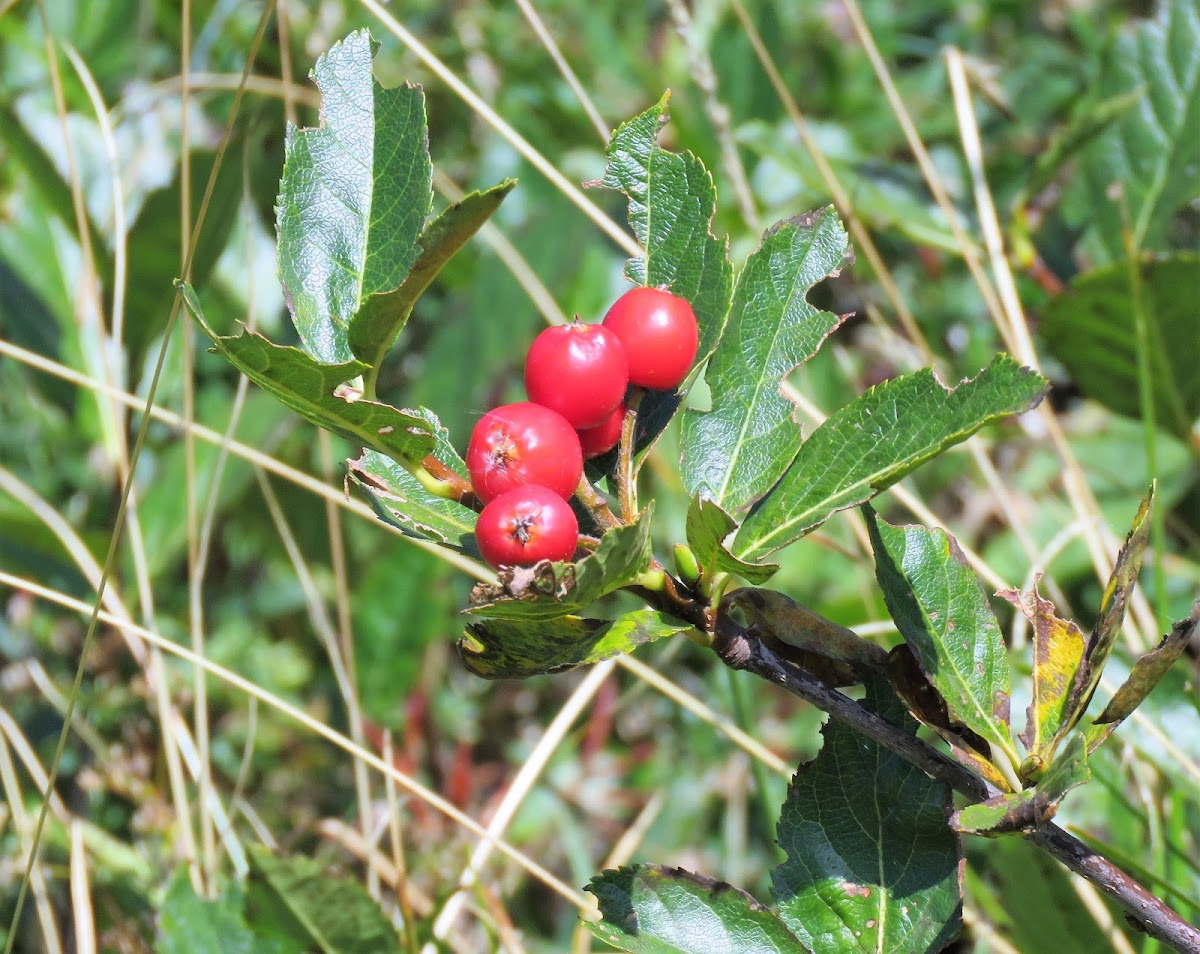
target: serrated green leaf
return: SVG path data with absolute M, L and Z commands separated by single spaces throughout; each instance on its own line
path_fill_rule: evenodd
M 1000 353 L 985 369 L 953 390 L 946 389 L 929 369 L 883 382 L 835 412 L 805 441 L 787 473 L 745 520 L 731 549 L 740 557 L 747 558 L 771 552 L 803 536 L 836 512 L 862 504 L 950 446 L 963 441 L 985 425 L 1033 407 L 1045 393 L 1048 384 L 1039 374 L 1019 366 L 1011 356 Z
M 710 579 L 717 572 L 731 573 L 755 584 L 766 582 L 778 569 L 777 564 L 759 564 L 743 561 L 732 555 L 723 542 L 737 527 L 736 521 L 718 505 L 699 495 L 695 495 L 689 505 L 685 526 L 686 537 L 704 577 Z
M 1027 197 L 1035 196 L 1054 181 L 1059 172 L 1082 149 L 1093 141 L 1142 100 L 1145 90 L 1135 89 L 1085 104 L 1039 153 L 1035 161 L 1028 180 L 1022 188 L 1022 202 Z
M 522 620 L 552 619 L 574 614 L 605 595 L 631 583 L 649 568 L 652 557 L 650 531 L 653 507 L 652 503 L 639 516 L 635 523 L 610 530 L 605 533 L 596 551 L 575 563 L 553 563 L 546 561 L 531 568 L 505 568 L 499 572 L 500 584 L 479 584 L 472 593 L 469 613 L 496 618 Z
M 247 851 L 252 867 L 247 891 L 246 918 L 256 935 L 280 937 L 301 942 L 307 950 L 315 950 L 325 954 L 401 954 L 402 949 L 396 931 L 378 906 L 357 881 L 334 875 L 318 862 L 304 857 L 277 857 L 262 845 L 247 845 Z
M 929 778 L 906 761 L 833 719 L 823 728 L 824 743 L 816 758 L 796 772 L 781 812 L 777 841 L 788 857 L 773 873 L 773 890 L 783 920 L 815 954 L 894 951 L 938 951 L 958 935 L 961 925 L 962 888 L 959 871 L 961 851 L 957 836 L 946 826 L 951 794 L 946 784 Z M 867 705 L 898 726 L 914 732 L 917 726 L 882 680 L 868 682 Z
M 728 884 L 680 869 L 653 865 L 636 865 L 598 873 L 585 889 L 596 896 L 604 921 L 586 923 L 594 935 L 619 950 L 641 954 L 713 954 L 716 950 L 738 954 L 795 954 L 805 949 L 779 918 L 745 892 Z
M 419 253 L 418 239 L 432 202 L 432 168 L 429 156 L 423 91 L 410 84 L 386 90 L 375 81 L 372 70 L 373 42 L 367 30 L 351 34 L 319 58 L 312 74 L 322 95 L 322 125 L 312 130 L 289 128 L 284 169 L 277 205 L 279 271 L 296 328 L 309 353 L 325 364 L 347 362 L 354 356 L 348 340 L 348 323 L 371 297 L 400 287 Z
M 1187 647 L 1200 633 L 1200 601 L 1197 601 L 1189 618 L 1176 622 L 1170 631 L 1154 649 L 1141 656 L 1134 665 L 1129 675 L 1087 732 L 1088 752 L 1094 752 L 1124 720 L 1142 703 Z
M 807 216 L 781 222 L 768 231 L 739 274 L 726 328 L 704 375 L 713 398 L 711 411 L 685 413 L 682 431 L 682 477 L 689 494 L 703 494 L 732 514 L 744 510 L 761 498 L 781 478 L 803 443 L 794 404 L 780 393 L 781 382 L 798 366 L 812 356 L 842 319 L 808 303 L 807 294 L 818 281 L 838 273 L 849 252 L 847 235 L 832 206 Z
M 1141 504 L 1125 541 L 1118 555 L 1111 575 L 1103 593 L 1097 621 L 1088 639 L 1082 663 L 1077 673 L 1067 705 L 1067 729 L 1077 724 L 1087 710 L 1120 630 L 1131 594 L 1136 585 L 1150 532 L 1150 516 L 1156 491 L 1152 488 Z
M 407 321 L 416 302 L 445 265 L 495 212 L 517 183 L 514 179 L 509 179 L 487 190 L 471 193 L 458 202 L 447 207 L 425 227 L 418 240 L 420 251 L 407 276 L 397 288 L 369 297 L 350 321 L 348 331 L 349 345 L 354 355 L 373 368 L 379 366 Z
M 1047 762 L 1068 727 L 1070 694 L 1084 654 L 1085 636 L 1074 622 L 1056 617 L 1054 604 L 1039 595 L 1036 582 L 1030 592 L 1022 595 L 1018 590 L 1003 590 L 996 594 L 1016 606 L 1029 620 L 1033 628 L 1032 663 L 1032 700 L 1027 710 L 1026 727 L 1019 737 L 1029 753 Z
M 635 284 L 667 288 L 690 303 L 698 321 L 700 336 L 697 364 L 711 354 L 721 334 L 729 308 L 733 274 L 726 240 L 717 240 L 710 231 L 717 198 L 711 177 L 701 161 L 689 152 L 674 154 L 657 146 L 658 133 L 667 120 L 668 91 L 657 104 L 615 129 L 607 149 L 607 165 L 602 185 L 620 191 L 628 198 L 628 219 L 644 251 L 643 257 L 630 260 L 625 273 Z M 679 407 L 679 395 L 671 392 L 647 392 L 639 410 L 638 448 L 643 449 L 651 445 Z
M 377 452 L 367 450 L 359 459 L 346 462 L 349 476 L 369 500 L 380 517 L 408 535 L 439 542 L 461 552 L 475 554 L 474 531 L 478 513 L 455 500 L 434 495 L 424 488 L 415 477 L 395 461 Z M 444 429 L 438 427 L 439 443 L 434 455 L 464 476 L 465 471 L 456 466 L 457 457 L 446 441 Z
M 261 948 L 255 944 L 254 936 L 241 918 L 239 904 L 230 896 L 223 896 L 215 900 L 207 900 L 196 895 L 185 869 L 177 870 L 169 885 L 159 914 L 156 950 L 159 954 L 257 954 Z
M 880 520 L 869 506 L 865 510 L 876 563 L 876 576 L 893 620 L 929 680 L 946 701 L 950 715 L 1000 750 L 1015 756 L 1009 725 L 1010 707 L 1010 677 L 1008 659 L 1000 628 L 980 585 L 953 538 L 941 529 L 931 530 L 918 526 L 892 526 Z
M 628 613 L 613 621 L 566 616 L 553 619 L 487 619 L 469 625 L 458 645 L 461 657 L 467 670 L 478 676 L 491 679 L 519 679 L 541 674 L 562 672 L 579 666 L 592 664 L 634 650 L 637 646 L 686 631 L 692 627 L 650 609 L 644 609 Z
M 1061 361 L 1083 393 L 1118 413 L 1135 418 L 1141 418 L 1135 306 L 1127 261 L 1076 276 L 1065 292 L 1053 299 L 1043 314 L 1040 330 L 1054 356 Z M 1144 261 L 1139 265 L 1141 306 L 1146 323 L 1151 394 L 1157 426 L 1187 441 L 1200 414 L 1200 336 L 1197 332 L 1196 290 L 1200 288 L 1200 255 L 1184 254 Z
M 958 832 L 988 837 L 996 837 L 1032 831 L 1053 818 L 1061 801 L 1070 790 L 1090 780 L 1091 775 L 1088 763 L 1088 749 L 1081 734 L 1073 735 L 1064 751 L 1054 760 L 1046 774 L 1036 787 L 1013 793 L 1006 793 L 983 802 L 965 807 L 951 816 L 951 826 Z
M 366 364 L 353 360 L 338 364 L 321 364 L 299 349 L 277 345 L 247 328 L 238 336 L 218 336 L 206 322 L 194 290 L 181 281 L 179 287 L 185 303 L 197 322 L 215 345 L 215 349 L 250 379 L 311 422 L 362 446 L 372 448 L 397 460 L 420 461 L 434 449 L 435 437 L 426 412 L 397 409 L 388 405 L 360 399 L 360 395 L 346 385 L 366 370 Z
M 1161 0 L 1157 16 L 1120 32 L 1098 72 L 1097 96 L 1106 97 L 1143 89 L 1143 100 L 1082 153 L 1075 193 L 1080 220 L 1092 230 L 1086 246 L 1097 263 L 1125 258 L 1124 221 L 1128 221 L 1135 250 L 1159 248 L 1172 215 L 1196 196 L 1196 177 L 1200 162 L 1200 70 L 1200 7 L 1192 0 Z M 1110 190 L 1115 183 L 1121 189 L 1121 199 L 1114 202 Z

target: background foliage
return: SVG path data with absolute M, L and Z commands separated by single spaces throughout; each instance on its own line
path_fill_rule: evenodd
M 344 687 L 354 684 L 365 747 L 379 754 L 389 732 L 393 763 L 486 824 L 522 766 L 548 759 L 508 827 L 506 839 L 577 889 L 608 864 L 637 858 L 709 872 L 767 898 L 772 870 L 784 860 L 773 834 L 791 768 L 821 747 L 818 714 L 779 694 L 757 691 L 681 639 L 662 640 L 637 657 L 761 741 L 781 762 L 754 760 L 723 732 L 625 666 L 596 681 L 591 702 L 547 754 L 536 742 L 587 675 L 489 683 L 465 674 L 455 650 L 470 581 L 457 569 L 383 531 L 362 506 L 331 537 L 324 504 L 299 473 L 342 495 L 336 462 L 358 451 L 349 440 L 314 441 L 312 428 L 204 349 L 194 326 L 179 324 L 171 340 L 158 403 L 212 430 L 190 453 L 177 418 L 155 421 L 139 465 L 135 513 L 111 588 L 135 620 L 187 646 L 199 606 L 204 655 L 343 733 L 355 730 Z M 1200 13 L 1190 0 L 1170 0 L 1138 21 L 1120 4 L 863 3 L 861 11 L 976 255 L 985 244 L 941 50 L 951 44 L 966 53 L 987 175 L 1058 417 L 1084 486 L 1063 486 L 1061 461 L 1038 418 L 997 426 L 965 449 L 912 474 L 901 486 L 936 514 L 931 522 L 889 492 L 876 501 L 889 523 L 939 522 L 987 562 L 990 588 L 1028 587 L 1036 567 L 1059 608 L 1088 627 L 1101 602 L 1087 535 L 1104 524 L 1121 534 L 1154 477 L 1161 519 L 1143 586 L 1150 604 L 1116 651 L 1114 686 L 1143 640 L 1187 614 L 1200 582 L 1199 392 L 1195 385 L 1200 73 Z M 262 8 L 195 1 L 186 29 L 178 5 L 122 0 L 25 2 L 0 7 L 0 466 L 0 569 L 86 602 L 95 594 L 86 559 L 103 560 L 136 415 L 118 416 L 99 383 L 144 396 L 170 315 L 173 286 Z M 716 177 L 718 221 L 739 266 L 754 252 L 764 226 L 835 198 L 755 53 L 757 35 L 807 118 L 807 130 L 873 237 L 897 291 L 893 297 L 865 257 L 813 293 L 812 305 L 849 321 L 791 381 L 813 405 L 830 411 L 890 377 L 932 363 L 947 383 L 979 372 L 1007 343 L 883 93 L 848 4 L 751 3 L 743 24 L 736 4 L 646 5 L 600 0 L 536 5 L 609 129 L 672 90 L 664 145 L 696 154 Z M 277 283 L 273 228 L 287 117 L 315 125 L 315 87 L 303 80 L 319 53 L 360 26 L 382 39 L 375 70 L 385 86 L 420 82 L 427 99 L 437 212 L 467 191 L 519 179 L 493 221 L 440 275 L 405 327 L 406 347 L 383 367 L 377 392 L 400 406 L 432 406 L 458 449 L 482 410 L 520 395 L 521 356 L 549 308 L 595 320 L 623 288 L 624 254 L 363 3 L 292 0 L 261 46 L 191 265 L 209 323 L 221 334 L 251 322 L 275 341 L 296 344 Z M 116 629 L 104 628 L 92 652 L 48 834 L 46 902 L 67 950 L 76 931 L 69 874 L 86 871 L 102 950 L 170 950 L 171 924 L 194 918 L 195 896 L 177 870 L 179 829 L 154 696 Z M 208 680 L 211 773 L 241 841 L 282 845 L 373 887 L 395 867 L 387 833 L 369 866 L 358 834 L 363 784 L 352 758 L 234 686 Z M 1193 655 L 1167 677 L 1129 728 L 1089 763 L 1096 783 L 1072 793 L 1060 813 L 1194 920 L 1200 913 L 1200 723 Z M 516 5 L 412 3 L 389 11 L 574 184 L 604 176 L 604 141 Z M 51 755 L 84 630 L 82 618 L 6 585 L 0 631 L 4 804 L 0 809 L 0 925 L 8 925 L 39 776 Z M 1153 950 L 1076 882 L 1023 845 L 968 839 L 965 951 Z M 778 559 L 773 586 L 838 622 L 895 642 L 859 523 L 838 515 Z M 577 910 L 511 861 L 489 860 L 449 943 L 466 951 L 504 942 L 515 929 L 529 951 L 577 946 Z M 399 808 L 413 911 L 429 920 L 458 884 L 476 839 L 417 798 L 389 793 L 375 774 L 367 792 L 379 827 Z M 699 387 L 682 437 L 672 426 L 646 460 L 643 499 L 656 498 L 656 544 L 681 540 L 698 476 L 676 471 L 679 442 L 723 412 Z M 995 599 L 1019 686 L 1032 666 L 1024 615 Z M 247 899 L 276 912 L 288 877 L 252 853 Z M 190 719 L 195 692 L 189 666 L 167 663 L 172 702 Z M 274 460 L 272 476 L 217 445 L 233 418 L 236 439 Z M 16 944 L 39 950 L 45 926 L 31 904 Z M 36 498 L 74 530 L 82 551 L 67 550 Z M 236 935 L 241 898 L 228 898 L 214 928 Z M 625 207 L 618 191 L 588 193 L 618 223 Z M 55 104 L 45 26 L 53 36 L 63 102 Z M 904 338 L 897 300 L 912 313 L 925 343 Z M 186 47 L 193 79 L 184 113 L 179 79 Z M 280 945 L 307 943 L 281 915 Z M 387 465 L 368 454 L 354 474 Z M 100 345 L 119 320 L 119 346 Z M 203 579 L 188 578 L 202 548 Z

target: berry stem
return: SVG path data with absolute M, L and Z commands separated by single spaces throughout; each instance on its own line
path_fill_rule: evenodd
M 479 504 L 474 495 L 470 483 L 461 476 L 432 455 L 428 455 L 420 463 L 400 462 L 413 475 L 425 490 L 438 497 L 455 500 L 479 510 Z
M 618 490 L 621 513 L 626 522 L 632 522 L 637 516 L 637 490 L 633 462 L 637 415 L 639 405 L 644 391 L 640 388 L 634 388 L 630 396 L 622 426 L 621 438 L 619 443 L 617 473 L 618 479 Z
M 622 525 L 622 521 L 613 513 L 606 498 L 592 485 L 585 474 L 580 480 L 576 490 L 575 496 L 589 512 L 597 526 L 603 531 Z

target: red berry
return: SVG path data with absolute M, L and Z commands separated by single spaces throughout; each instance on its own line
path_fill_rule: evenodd
M 699 343 L 698 326 L 692 307 L 687 301 L 664 290 L 648 287 L 637 287 L 627 292 L 613 304 L 603 320 L 603 326 L 611 330 L 620 340 L 626 351 L 630 383 L 651 389 L 673 390 L 685 379 L 695 359 Z
M 579 440 L 573 428 L 561 415 L 545 407 L 527 401 L 499 407 L 485 414 L 473 429 L 466 457 L 466 462 L 475 494 L 485 503 L 516 487 L 533 484 L 548 488 L 563 499 L 573 496 L 582 474 L 582 455 Z
M 575 514 L 563 498 L 547 487 L 529 485 L 516 488 L 500 495 L 485 506 L 478 519 L 475 530 L 477 545 L 482 556 L 492 567 L 530 565 L 545 560 L 568 560 L 574 555 L 578 542 L 578 524 Z
M 598 456 L 610 450 L 618 444 L 621 436 L 626 407 L 623 403 L 603 422 L 598 426 L 578 431 L 578 435 L 584 458 L 587 459 Z
M 530 400 L 557 411 L 577 430 L 600 425 L 623 400 L 628 382 L 627 360 L 621 343 L 613 332 L 597 324 L 583 324 L 577 320 L 570 325 L 551 327 L 539 334 L 529 349 L 525 366 L 525 387 Z

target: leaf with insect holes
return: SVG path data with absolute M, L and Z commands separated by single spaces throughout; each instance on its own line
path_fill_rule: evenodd
M 713 954 L 716 950 L 738 954 L 797 954 L 806 950 L 780 919 L 747 893 L 728 884 L 678 868 L 642 864 L 604 871 L 594 877 L 585 889 L 595 895 L 603 920 L 585 922 L 594 935 L 614 948 L 634 954 Z
M 1102 712 L 1086 730 L 1089 751 L 1094 752 L 1111 734 L 1146 698 L 1191 642 L 1200 637 L 1200 600 L 1197 601 L 1189 618 L 1175 623 L 1171 630 L 1154 649 L 1141 656 L 1134 665 L 1129 675 Z
M 361 29 L 330 48 L 317 62 L 312 74 L 321 92 L 321 125 L 313 129 L 288 128 L 285 164 L 276 206 L 279 272 L 296 329 L 307 351 L 322 363 L 344 363 L 355 356 L 348 337 L 351 319 L 376 296 L 400 290 L 421 250 L 418 240 L 432 202 L 432 165 L 429 157 L 424 95 L 419 87 L 407 85 L 385 90 L 373 79 L 372 60 L 375 45 L 368 31 Z
M 1200 6 L 1193 0 L 1159 0 L 1157 16 L 1120 30 L 1096 74 L 1098 98 L 1142 91 L 1140 101 L 1083 151 L 1075 179 L 1063 205 L 1068 217 L 1089 229 L 1083 246 L 1097 265 L 1126 258 L 1123 232 L 1129 228 L 1134 249 L 1147 250 L 1162 247 L 1173 215 L 1196 197 L 1197 170 L 1200 166 L 1200 61 Z M 1120 189 L 1120 199 L 1113 199 L 1113 185 Z
M 1016 753 L 1010 733 L 1010 676 L 1008 658 L 998 623 L 977 578 L 967 564 L 955 540 L 944 531 L 915 526 L 894 527 L 878 519 L 872 508 L 864 508 L 876 564 L 876 575 L 889 612 L 930 682 L 945 700 L 951 716 L 1003 752 Z
M 779 568 L 777 564 L 758 564 L 742 561 L 732 555 L 723 542 L 737 527 L 736 521 L 717 504 L 697 494 L 691 500 L 687 513 L 685 525 L 686 538 L 700 567 L 702 578 L 711 580 L 716 572 L 729 573 L 743 578 L 752 583 L 758 584 L 766 582 Z
M 787 473 L 747 516 L 734 542 L 733 553 L 745 559 L 775 551 L 809 532 L 834 513 L 864 503 L 952 445 L 961 442 L 989 423 L 1024 411 L 1038 403 L 1048 388 L 1042 376 L 1021 366 L 1008 354 L 999 354 L 980 374 L 949 391 L 928 368 L 875 386 L 835 412 L 805 440 Z
M 1018 608 L 1029 620 L 1033 627 L 1032 664 L 1032 700 L 1027 710 L 1026 727 L 1019 737 L 1029 753 L 1041 761 L 1048 761 L 1058 743 L 1068 729 L 1070 693 L 1083 658 L 1086 637 L 1074 622 L 1056 617 L 1054 604 L 1041 597 L 1035 580 L 1033 588 L 1025 595 L 1014 589 L 1002 590 L 996 594 Z
M 1091 776 L 1088 760 L 1088 749 L 1081 734 L 1076 732 L 1035 787 L 1012 793 L 1006 793 L 977 804 L 969 805 L 954 813 L 950 823 L 955 830 L 963 833 L 989 837 L 994 837 L 1032 831 L 1053 818 L 1061 801 L 1072 789 L 1089 781 Z
M 778 820 L 778 842 L 787 857 L 772 874 L 773 890 L 783 921 L 814 954 L 892 951 L 938 951 L 957 936 L 961 928 L 962 889 L 960 869 L 961 845 L 945 821 L 951 804 L 950 789 L 842 723 L 830 719 L 822 731 L 824 742 L 815 760 L 797 769 Z M 882 678 L 867 680 L 866 706 L 906 731 L 915 732 L 917 726 Z
M 1153 507 L 1155 491 L 1153 486 L 1141 504 L 1125 541 L 1119 552 L 1111 575 L 1103 593 L 1098 618 L 1085 647 L 1083 660 L 1072 685 L 1067 705 L 1066 725 L 1068 729 L 1077 724 L 1087 710 L 1120 630 L 1129 600 L 1137 581 L 1150 532 L 1150 514 Z
M 761 498 L 781 478 L 803 443 L 794 403 L 779 392 L 784 379 L 815 352 L 843 319 L 810 305 L 806 296 L 816 283 L 837 273 L 850 254 L 847 235 L 835 211 L 831 207 L 779 223 L 768 231 L 738 276 L 726 328 L 704 374 L 712 397 L 711 411 L 689 410 L 683 417 L 681 465 L 684 484 L 690 494 L 702 494 L 733 514 L 744 510 Z
M 246 919 L 255 934 L 295 942 L 303 951 L 318 951 L 322 954 L 401 954 L 402 949 L 395 928 L 359 882 L 331 874 L 322 863 L 303 857 L 279 857 L 260 845 L 248 845 L 247 851 L 251 864 L 246 901 Z
M 729 307 L 733 272 L 728 255 L 728 241 L 715 238 L 710 229 L 715 210 L 716 195 L 712 179 L 702 162 L 690 152 L 673 153 L 658 146 L 659 129 L 667 122 L 668 91 L 656 105 L 616 128 L 608 144 L 606 172 L 600 185 L 622 192 L 628 200 L 628 218 L 644 254 L 628 262 L 626 276 L 638 285 L 664 287 L 690 303 L 698 321 L 700 342 L 696 362 L 701 363 L 713 350 L 721 334 Z M 679 407 L 680 394 L 669 392 L 647 392 L 640 405 L 637 445 L 641 450 L 653 443 Z
M 486 190 L 471 193 L 458 202 L 449 206 L 427 224 L 418 240 L 420 251 L 407 276 L 395 290 L 369 297 L 350 321 L 348 331 L 350 347 L 356 357 L 373 367 L 379 366 L 404 326 L 416 302 L 445 265 L 494 213 L 516 184 L 516 180 L 509 179 Z
M 206 322 L 194 290 L 186 283 L 178 282 L 183 300 L 197 322 L 219 352 L 240 371 L 266 391 L 311 422 L 361 446 L 373 449 L 396 460 L 419 461 L 433 450 L 436 440 L 426 412 L 398 409 L 386 404 L 365 400 L 348 384 L 366 371 L 366 365 L 354 360 L 336 364 L 323 364 L 297 348 L 276 345 L 248 328 L 237 336 L 219 336 Z
M 1186 442 L 1200 416 L 1200 335 L 1197 331 L 1196 290 L 1200 288 L 1200 256 L 1182 253 L 1139 262 L 1140 293 L 1135 302 L 1128 262 L 1078 274 L 1063 293 L 1053 298 L 1043 313 L 1040 330 L 1054 356 L 1060 360 L 1084 394 L 1120 414 L 1135 418 L 1142 417 L 1136 308 L 1140 306 L 1145 321 L 1150 395 L 1156 425 Z
M 472 592 L 469 613 L 496 618 L 519 620 L 547 620 L 574 614 L 607 594 L 632 583 L 649 568 L 652 559 L 650 533 L 653 503 L 638 516 L 636 522 L 605 531 L 595 552 L 574 563 L 555 563 L 544 561 L 529 568 L 504 568 L 499 572 L 499 584 L 478 584 Z
M 547 673 L 556 673 L 602 661 L 633 650 L 641 645 L 689 630 L 690 626 L 648 608 L 628 613 L 613 621 L 566 616 L 553 619 L 485 619 L 469 625 L 457 646 L 465 668 L 475 675 L 490 679 L 520 679 Z

